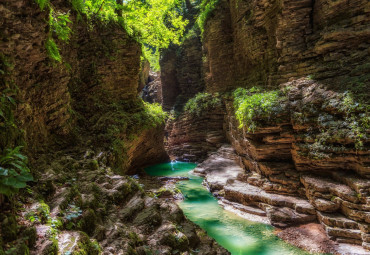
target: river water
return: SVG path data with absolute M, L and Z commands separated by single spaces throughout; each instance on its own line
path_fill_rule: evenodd
M 203 178 L 189 173 L 192 170 L 197 166 L 193 163 L 175 162 L 155 165 L 144 169 L 150 176 L 184 176 L 191 179 L 178 182 L 177 186 L 185 196 L 185 200 L 179 203 L 180 206 L 187 218 L 197 224 L 203 229 L 222 246 L 234 255 L 297 255 L 310 254 L 302 250 L 286 243 L 274 235 L 272 226 L 260 223 L 249 221 L 223 209 L 212 195 L 202 184 Z

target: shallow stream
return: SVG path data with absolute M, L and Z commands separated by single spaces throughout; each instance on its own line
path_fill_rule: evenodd
M 268 225 L 254 222 L 244 219 L 231 212 L 224 210 L 208 190 L 202 184 L 203 178 L 189 173 L 192 170 L 197 166 L 193 163 L 174 162 L 170 163 L 165 163 L 156 165 L 146 168 L 147 175 L 156 176 L 180 176 L 189 177 L 189 180 L 181 181 L 176 184 L 185 197 L 185 200 L 179 203 L 180 206 L 187 218 L 197 224 L 203 229 L 222 246 L 234 255 L 297 255 L 310 254 L 302 250 L 286 243 L 280 239 L 273 233 L 274 228 Z

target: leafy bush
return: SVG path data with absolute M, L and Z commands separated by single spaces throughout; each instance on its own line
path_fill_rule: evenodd
M 183 19 L 182 14 L 184 0 L 151 0 L 141 1 L 131 0 L 123 1 L 121 5 L 115 0 L 71 0 L 73 9 L 80 13 L 85 14 L 88 20 L 95 18 L 106 24 L 110 22 L 119 22 L 125 30 L 133 37 L 143 45 L 145 57 L 149 60 L 153 66 L 158 68 L 159 56 L 159 49 L 166 48 L 172 43 L 179 44 L 188 21 Z
M 248 131 L 254 131 L 257 127 L 256 118 L 265 118 L 270 119 L 276 117 L 277 114 L 281 113 L 283 109 L 281 105 L 279 100 L 282 95 L 280 91 L 263 91 L 259 88 L 254 87 L 250 89 L 238 88 L 233 92 L 235 113 L 236 117 L 240 124 L 239 128 L 246 127 Z
M 205 112 L 215 108 L 219 106 L 221 106 L 221 101 L 218 94 L 217 93 L 213 95 L 208 93 L 199 93 L 194 97 L 190 99 L 189 99 L 184 108 L 184 110 L 192 115 L 196 116 L 200 116 Z
M 28 181 L 32 181 L 33 178 L 27 165 L 27 157 L 26 157 L 20 153 L 21 147 L 19 146 L 13 149 L 5 149 L 3 153 L 0 157 L 0 193 L 9 196 L 17 192 L 18 189 L 26 187 Z

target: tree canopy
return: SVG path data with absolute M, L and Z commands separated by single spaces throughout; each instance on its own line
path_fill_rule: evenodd
M 121 23 L 128 33 L 144 45 L 144 54 L 155 53 L 158 55 L 158 49 L 167 48 L 170 43 L 178 44 L 185 30 L 188 21 L 183 19 L 183 11 L 185 8 L 185 0 L 84 0 L 71 0 L 73 8 L 80 13 L 86 14 L 90 18 L 95 15 L 103 21 L 108 22 L 113 20 Z M 145 57 L 150 58 L 150 56 Z

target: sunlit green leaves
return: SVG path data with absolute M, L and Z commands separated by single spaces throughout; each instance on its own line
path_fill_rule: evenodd
M 266 92 L 254 87 L 250 89 L 238 88 L 233 92 L 235 113 L 236 117 L 239 122 L 241 128 L 246 127 L 248 131 L 254 131 L 257 127 L 256 118 L 271 118 L 275 116 L 282 111 L 282 108 L 279 100 L 281 95 L 279 91 L 268 91 Z
M 71 0 L 73 9 L 86 15 L 88 19 L 97 18 L 106 23 L 111 22 L 119 22 L 129 34 L 144 45 L 144 56 L 149 59 L 154 69 L 158 69 L 159 54 L 159 50 L 168 47 L 170 43 L 179 44 L 188 21 L 183 19 L 182 14 L 184 7 L 184 0 L 147 0 L 143 1 L 133 0 L 125 0 L 120 3 L 115 0 Z
M 220 0 L 202 0 L 200 7 L 201 10 L 197 20 L 198 25 L 201 30 L 202 34 L 203 33 L 205 24 L 207 20 L 212 12 L 216 7 L 219 1 Z
M 180 39 L 184 32 L 186 24 L 188 23 L 181 15 L 181 8 L 182 1 L 176 0 L 154 0 L 140 1 L 128 0 L 123 5 L 123 16 L 127 25 L 131 28 L 133 33 L 137 36 L 141 42 L 156 48 L 167 48 L 171 42 L 178 44 Z
M 69 18 L 69 13 L 56 13 L 51 10 L 50 15 L 50 25 L 53 32 L 57 35 L 58 39 L 63 41 L 68 42 L 69 38 L 70 38 L 70 34 L 72 31 L 69 26 L 69 23 L 72 23 L 70 19 Z

